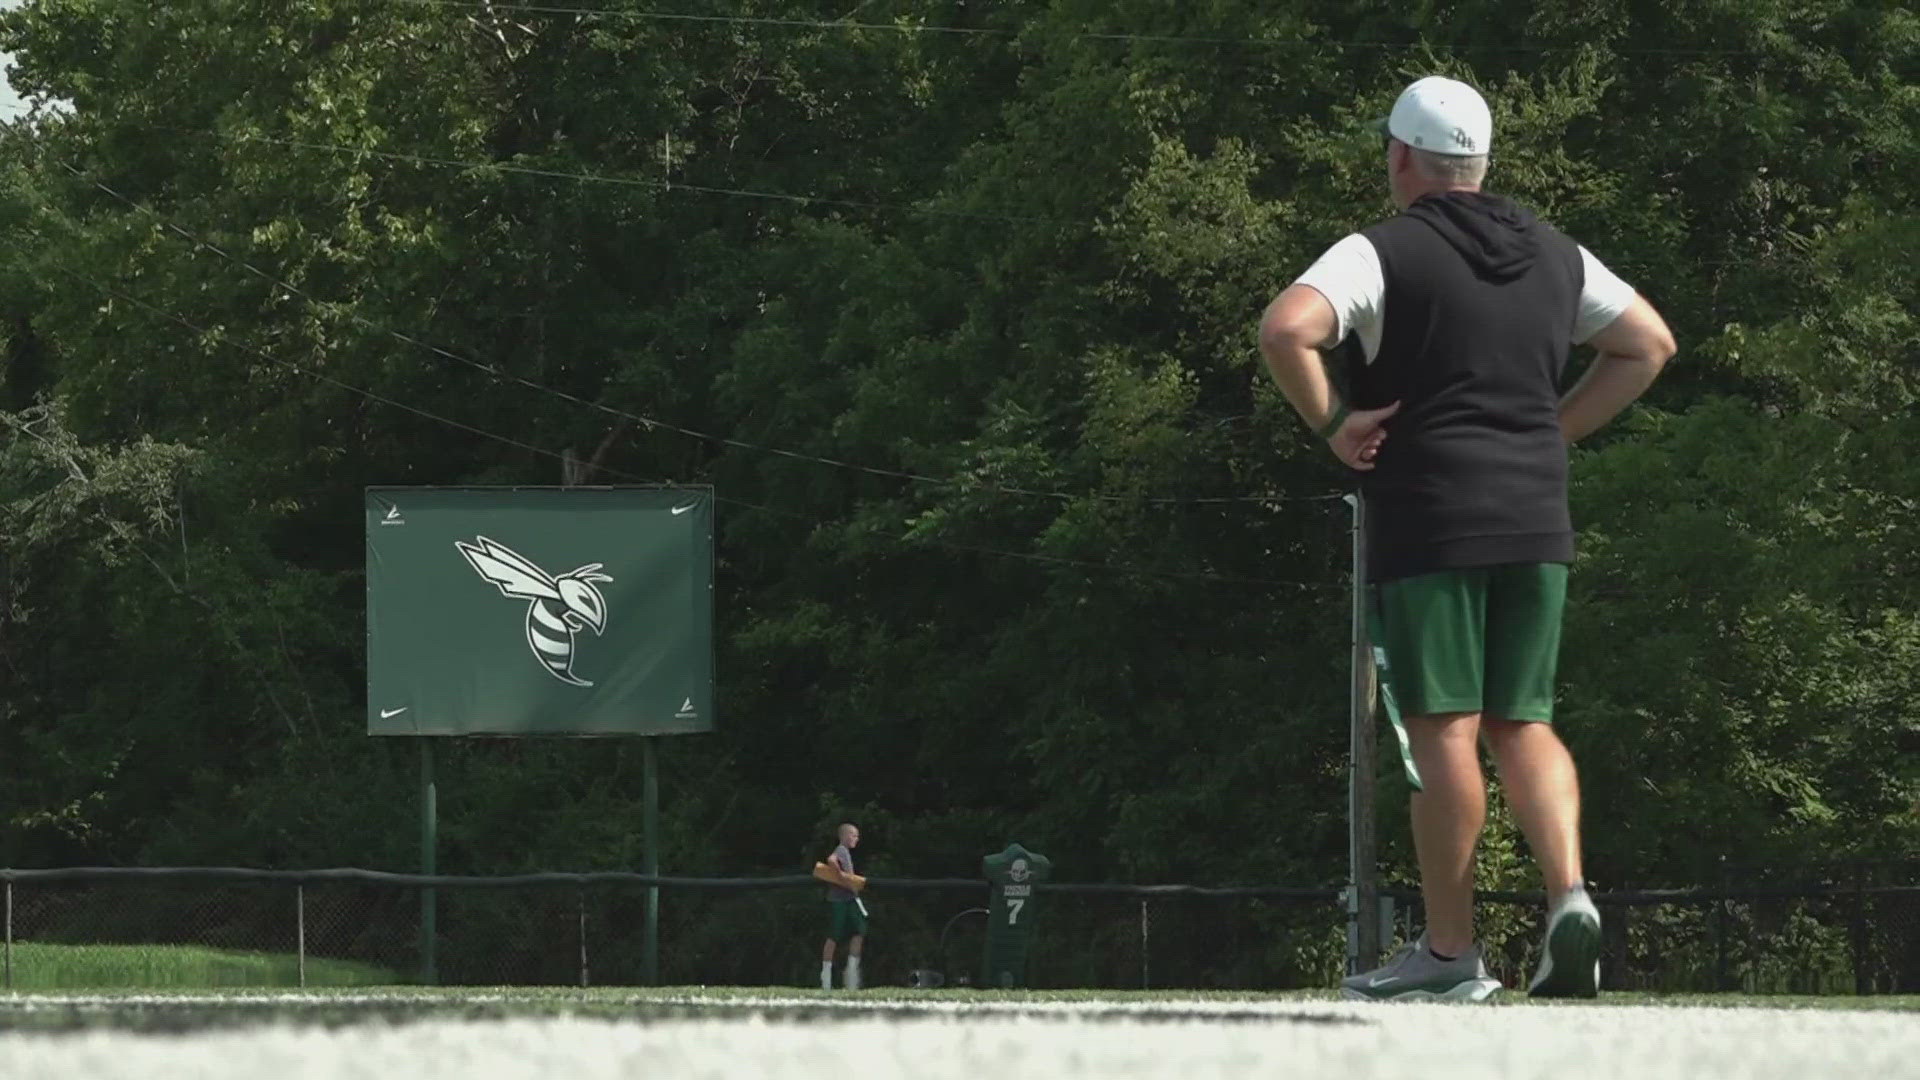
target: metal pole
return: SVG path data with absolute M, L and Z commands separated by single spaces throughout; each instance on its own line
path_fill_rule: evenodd
M 298 984 L 302 989 L 307 986 L 306 973 L 304 899 L 304 885 L 296 885 L 297 927 Z
M 1349 940 L 1353 943 L 1349 974 L 1371 969 L 1378 961 L 1380 944 L 1377 868 L 1376 863 L 1374 766 L 1376 746 L 1373 718 L 1373 675 L 1372 652 L 1367 630 L 1366 523 L 1364 500 L 1357 492 L 1344 498 L 1352 509 L 1351 596 L 1350 765 L 1349 772 L 1350 822 L 1350 865 Z
M 1868 970 L 1868 942 L 1866 876 L 1864 864 L 1856 863 L 1854 869 L 1855 891 L 1852 915 L 1850 941 L 1854 973 L 1854 994 L 1865 995 L 1872 992 Z
M 13 882 L 8 880 L 5 887 L 5 985 L 10 991 L 13 987 L 13 970 L 12 955 L 13 933 Z
M 433 737 L 421 737 L 420 742 L 420 758 L 421 858 L 423 875 L 434 875 L 436 871 L 437 795 L 434 771 Z M 426 887 L 421 890 L 420 941 L 422 983 L 426 985 L 437 985 L 436 942 L 436 897 L 434 888 Z
M 1726 921 L 1726 901 L 1717 898 L 1713 906 L 1713 989 L 1718 990 L 1726 990 Z M 1626 916 L 1626 909 L 1622 908 L 1619 915 Z
M 659 875 L 658 844 L 659 789 L 655 737 L 643 737 L 643 874 Z M 660 893 L 658 886 L 649 886 L 647 892 L 643 946 L 643 980 L 646 985 L 658 985 L 659 934 L 658 927 Z
M 578 896 L 578 926 L 580 987 L 585 988 L 590 985 L 587 940 L 587 921 L 585 903 L 585 889 L 580 889 Z
M 1142 990 L 1149 989 L 1150 930 L 1148 907 L 1148 901 L 1143 898 L 1140 903 L 1141 961 Z

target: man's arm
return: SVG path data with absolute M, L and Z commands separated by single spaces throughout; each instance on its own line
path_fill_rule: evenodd
M 1589 341 L 1599 352 L 1580 380 L 1561 402 L 1559 417 L 1565 442 L 1572 444 L 1603 427 L 1649 388 L 1678 347 L 1662 317 L 1644 298 L 1636 295 L 1628 308 Z
M 1283 290 L 1267 308 L 1261 322 L 1259 336 L 1260 350 L 1270 373 L 1280 389 L 1311 429 L 1318 431 L 1327 425 L 1337 407 L 1318 349 L 1331 337 L 1338 324 L 1333 307 L 1319 291 L 1309 286 L 1295 284 Z
M 1259 347 L 1272 378 L 1298 413 L 1349 467 L 1364 471 L 1374 468 L 1374 457 L 1386 434 L 1380 425 L 1398 409 L 1398 404 L 1384 409 L 1348 413 L 1336 399 L 1318 348 L 1332 337 L 1339 324 L 1336 312 L 1323 294 L 1309 285 L 1290 285 L 1268 306 L 1260 324 Z

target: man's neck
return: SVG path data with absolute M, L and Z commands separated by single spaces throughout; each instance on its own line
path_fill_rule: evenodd
M 1481 191 L 1480 185 L 1464 184 L 1451 184 L 1443 182 L 1432 182 L 1412 192 L 1405 203 L 1400 205 L 1399 209 L 1404 211 L 1417 202 L 1429 196 L 1454 192 L 1468 192 L 1477 193 Z

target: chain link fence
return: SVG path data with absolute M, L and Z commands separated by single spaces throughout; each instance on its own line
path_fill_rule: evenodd
M 52 871 L 0 870 L 6 893 L 5 985 L 11 988 L 262 987 L 389 985 L 422 982 L 421 893 L 430 886 L 436 899 L 436 981 L 446 985 L 625 986 L 645 984 L 643 944 L 649 886 L 660 888 L 659 981 L 666 985 L 816 985 L 827 917 L 820 886 L 808 878 L 682 879 L 616 874 L 425 878 L 351 870 L 299 872 L 193 869 L 75 869 Z M 1605 921 L 1603 988 L 1646 991 L 1841 994 L 1920 993 L 1920 864 L 1838 874 L 1792 886 L 1596 893 Z M 1331 987 L 1345 970 L 1348 928 L 1339 890 L 1052 884 L 1035 897 L 1027 983 L 1036 988 L 1270 990 Z M 987 885 L 979 880 L 872 880 L 864 898 L 872 917 L 863 969 L 869 986 L 977 985 L 985 945 Z M 1523 987 L 1537 960 L 1544 906 L 1537 894 L 1489 893 L 1481 897 L 1478 928 L 1493 972 L 1509 987 Z M 1422 925 L 1417 894 L 1393 890 L 1393 936 L 1406 941 Z
M 1920 861 L 1846 864 L 1764 875 L 1777 880 L 1692 888 L 1618 889 L 1594 894 L 1602 919 L 1601 989 L 1660 992 L 1836 995 L 1920 993 Z M 1524 986 L 1537 966 L 1545 913 L 1541 894 L 1497 892 L 1480 895 L 1476 928 L 1491 971 L 1508 987 Z M 1402 942 L 1418 932 L 1422 917 L 1417 893 L 1396 889 L 1393 894 L 1402 906 L 1395 927 Z
M 188 879 L 82 880 L 7 881 L 6 986 L 27 988 L 96 987 L 375 985 L 400 981 L 394 971 L 418 950 L 410 939 L 418 921 L 393 918 L 396 901 L 406 899 L 392 891 L 337 885 L 282 884 Z

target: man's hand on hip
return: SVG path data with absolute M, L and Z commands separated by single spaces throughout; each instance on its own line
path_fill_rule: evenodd
M 1378 450 L 1387 437 L 1385 422 L 1399 411 L 1400 403 L 1396 402 L 1383 408 L 1350 412 L 1340 426 L 1327 441 L 1331 450 L 1347 467 L 1360 471 L 1369 471 L 1374 468 Z

